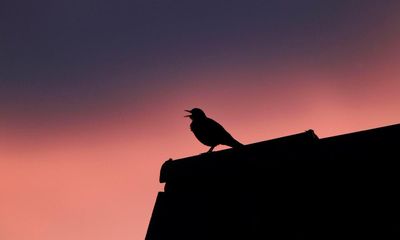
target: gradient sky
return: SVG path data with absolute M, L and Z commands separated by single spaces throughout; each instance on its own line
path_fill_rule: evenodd
M 189 120 L 183 117 L 185 108 L 201 107 L 211 117 L 223 124 L 237 139 L 246 144 L 314 129 L 318 136 L 324 137 L 392 124 L 400 123 L 400 2 L 396 0 L 321 0 L 229 1 L 207 0 L 198 1 L 134 0 L 91 1 L 85 0 L 56 1 L 52 0 L 27 1 L 3 0 L 0 7 L 0 240 L 110 240 L 143 240 L 157 193 L 164 187 L 157 182 L 160 166 L 167 159 L 195 155 L 208 150 L 195 139 L 189 129 Z

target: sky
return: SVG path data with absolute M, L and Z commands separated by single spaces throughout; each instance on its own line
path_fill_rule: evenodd
M 198 154 L 209 150 L 195 139 L 189 128 L 190 120 L 184 117 L 184 109 L 202 108 L 208 116 L 218 121 L 237 139 L 245 144 L 276 138 L 313 129 L 320 138 L 400 123 L 400 2 L 396 0 L 325 0 L 218 1 L 120 0 L 20 1 L 2 0 L 0 7 L 0 240 L 109 240 L 139 240 L 144 238 L 157 194 L 164 187 L 158 181 L 160 167 L 164 161 Z

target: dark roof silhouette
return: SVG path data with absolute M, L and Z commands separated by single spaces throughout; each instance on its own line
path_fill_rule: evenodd
M 251 239 L 400 239 L 400 198 L 398 194 L 400 179 L 399 146 L 400 124 L 320 139 L 310 130 L 299 134 L 247 145 L 240 148 L 229 149 L 176 160 L 167 160 L 161 168 L 160 182 L 165 183 L 165 192 L 159 192 L 148 229 L 146 240 Z

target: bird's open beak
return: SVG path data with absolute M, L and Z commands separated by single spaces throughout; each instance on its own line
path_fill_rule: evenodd
M 186 115 L 183 117 L 190 117 L 192 115 Z M 189 110 L 184 110 L 187 112 L 191 113 L 191 111 Z

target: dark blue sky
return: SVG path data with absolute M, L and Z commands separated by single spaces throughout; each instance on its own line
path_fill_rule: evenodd
M 0 78 L 1 112 L 6 119 L 39 119 L 64 118 L 105 111 L 126 104 L 133 108 L 139 108 L 148 96 L 173 92 L 192 84 L 183 73 L 192 71 L 204 74 L 226 68 L 237 69 L 249 69 L 256 66 L 282 67 L 291 62 L 314 65 L 321 69 L 325 68 L 331 71 L 345 71 L 353 68 L 351 63 L 372 64 L 369 59 L 383 51 L 386 39 L 392 39 L 398 32 L 397 14 L 400 9 L 398 1 L 343 1 L 294 0 L 280 1 L 210 1 L 128 1 L 122 0 L 93 2 L 88 0 L 58 1 L 3 1 L 0 10 Z M 221 85 L 237 80 L 204 80 L 200 84 L 212 86 L 216 81 Z M 281 80 L 270 78 L 268 84 L 283 84 Z M 285 84 L 289 87 L 299 79 L 288 79 Z M 261 84 L 253 79 L 245 79 L 252 84 Z
M 93 95 L 100 97 L 113 89 L 127 85 L 133 87 L 158 83 L 161 79 L 156 79 L 151 83 L 143 76 L 164 68 L 184 68 L 192 65 L 217 64 L 238 56 L 249 57 L 244 62 L 251 61 L 270 60 L 285 54 L 336 54 L 332 44 L 340 44 L 345 49 L 354 47 L 369 32 L 376 22 L 381 22 L 388 11 L 395 11 L 399 4 L 395 1 L 320 1 L 314 0 L 296 1 L 123 1 L 80 1 L 3 1 L 0 12 L 0 27 L 1 95 L 9 96 L 4 100 L 13 101 L 16 96 L 26 97 L 34 101 L 38 94 L 45 98 L 60 93 L 67 102 L 70 97 L 83 98 L 82 103 Z M 114 78 L 126 67 L 139 75 L 128 80 Z

